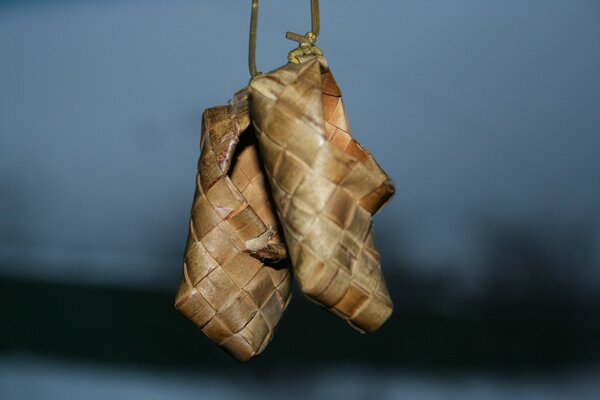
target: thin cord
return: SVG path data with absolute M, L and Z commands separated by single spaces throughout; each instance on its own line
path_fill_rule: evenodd
M 319 0 L 311 0 L 311 22 L 312 20 L 311 30 L 313 34 L 315 37 L 315 43 L 317 39 L 318 39 L 320 31 L 320 19 Z
M 316 45 L 320 32 L 320 19 L 319 0 L 311 0 L 311 31 L 304 35 L 300 35 L 292 32 L 286 32 L 286 38 L 290 40 L 298 42 L 299 47 L 291 51 L 288 55 L 288 61 L 292 63 L 299 63 L 301 57 L 308 55 L 322 55 L 322 52 Z
M 251 77 L 254 78 L 259 75 L 256 65 L 256 39 L 257 31 L 258 9 L 258 0 L 252 0 L 252 8 L 250 28 L 249 51 L 249 69 Z

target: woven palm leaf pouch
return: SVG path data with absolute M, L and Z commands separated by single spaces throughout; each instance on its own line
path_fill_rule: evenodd
M 244 361 L 262 352 L 268 344 L 281 317 L 291 298 L 290 286 L 291 274 L 285 263 L 286 252 L 262 164 L 259 158 L 256 137 L 250 124 L 246 98 L 247 91 L 243 90 L 234 96 L 234 104 L 207 109 L 204 113 L 197 187 L 190 218 L 188 240 L 185 252 L 183 276 L 174 306 L 196 325 L 211 340 L 219 345 L 237 360 Z
M 371 332 L 379 328 L 392 313 L 393 306 L 381 272 L 380 258 L 373 239 L 372 217 L 394 194 L 393 183 L 368 152 L 351 136 L 340 90 L 323 56 L 319 55 L 300 55 L 296 60 L 272 72 L 259 76 L 252 81 L 249 88 L 249 100 L 251 117 L 259 142 L 260 150 L 284 233 L 295 275 L 302 291 L 311 299 L 346 321 L 359 331 Z

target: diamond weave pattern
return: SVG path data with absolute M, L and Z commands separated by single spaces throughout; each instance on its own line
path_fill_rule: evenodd
M 392 313 L 393 306 L 381 272 L 380 258 L 373 239 L 372 217 L 394 194 L 393 182 L 368 153 L 351 136 L 340 90 L 324 58 L 307 56 L 300 64 L 289 64 L 253 80 L 249 89 L 250 112 L 259 142 L 260 151 L 271 187 L 275 204 L 285 235 L 285 239 L 296 277 L 303 292 L 311 299 L 346 321 L 357 330 L 370 332 L 379 328 Z
M 175 303 L 176 308 L 195 324 L 209 339 L 218 344 L 239 361 L 245 361 L 262 352 L 270 341 L 274 331 L 291 297 L 291 274 L 286 262 L 286 248 L 280 235 L 280 227 L 271 198 L 270 190 L 258 152 L 257 140 L 250 123 L 247 106 L 247 92 L 242 91 L 236 95 L 233 105 L 211 108 L 204 112 L 197 186 L 190 219 L 188 241 L 185 253 L 183 275 Z

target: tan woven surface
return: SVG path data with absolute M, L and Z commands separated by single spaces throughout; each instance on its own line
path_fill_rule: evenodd
M 394 184 L 368 153 L 351 137 L 340 91 L 323 57 L 305 57 L 300 64 L 289 64 L 273 72 L 260 76 L 252 81 L 249 90 L 250 111 L 259 141 L 261 153 L 271 185 L 277 210 L 284 229 L 286 242 L 296 277 L 302 290 L 307 296 L 347 321 L 358 330 L 371 332 L 379 328 L 392 313 L 393 306 L 381 273 L 380 258 L 374 243 L 371 218 L 394 194 Z
M 194 323 L 213 341 L 221 346 L 239 361 L 244 361 L 262 352 L 271 339 L 274 331 L 291 297 L 290 287 L 291 274 L 285 263 L 286 250 L 278 231 L 278 223 L 258 153 L 256 138 L 251 127 L 247 107 L 247 91 L 236 94 L 233 105 L 211 108 L 204 112 L 197 188 L 191 214 L 187 247 L 185 253 L 183 276 L 174 306 Z

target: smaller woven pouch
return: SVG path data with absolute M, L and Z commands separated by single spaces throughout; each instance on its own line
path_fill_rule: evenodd
M 256 138 L 250 125 L 247 103 L 247 91 L 243 90 L 236 94 L 232 105 L 211 108 L 204 111 L 197 187 L 191 214 L 187 247 L 185 253 L 183 276 L 174 306 L 196 325 L 211 340 L 219 345 L 239 361 L 247 360 L 263 351 L 271 339 L 274 331 L 291 297 L 291 274 L 285 263 L 286 249 L 279 233 L 280 229 L 258 152 Z
M 394 192 L 393 183 L 368 152 L 359 145 L 351 136 L 340 90 L 323 57 L 317 56 L 302 56 L 297 64 L 288 64 L 274 71 L 257 77 L 250 83 L 249 96 L 251 118 L 258 136 L 262 158 L 270 181 L 277 210 L 284 229 L 286 243 L 297 280 L 304 293 L 358 330 L 371 332 L 379 328 L 392 313 L 393 306 L 381 272 L 380 258 L 374 243 L 371 217 L 390 199 Z

